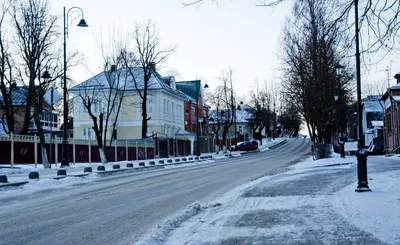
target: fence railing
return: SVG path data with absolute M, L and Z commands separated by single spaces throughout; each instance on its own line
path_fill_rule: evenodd
M 11 135 L 0 135 L 0 147 L 1 151 L 0 158 L 0 164 L 10 164 L 12 168 L 15 163 L 34 163 L 36 168 L 38 162 L 42 162 L 42 152 L 39 145 L 39 136 Z M 108 161 L 113 162 L 127 160 L 138 160 L 153 159 L 155 155 L 154 149 L 155 144 L 153 139 L 140 139 L 138 140 L 116 140 L 109 142 L 104 148 Z M 74 164 L 77 162 L 87 162 L 89 163 L 101 161 L 97 141 L 91 140 L 69 139 L 68 141 L 67 152 L 70 162 Z M 45 140 L 47 155 L 51 164 L 56 164 L 61 162 L 62 146 L 63 138 L 55 137 L 51 138 L 46 136 Z

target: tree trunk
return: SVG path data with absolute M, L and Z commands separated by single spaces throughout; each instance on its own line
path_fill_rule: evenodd
M 147 138 L 147 120 L 148 122 L 147 115 L 147 102 L 146 104 L 147 96 L 147 92 L 145 89 L 144 93 L 144 97 L 142 103 L 142 131 L 141 133 L 142 139 Z
M 27 135 L 29 127 L 31 116 L 32 100 L 34 99 L 33 97 L 35 93 L 34 86 L 32 86 L 30 81 L 29 87 L 27 93 L 27 97 L 25 109 L 24 119 L 23 126 L 20 133 L 25 135 L 26 133 Z M 33 82 L 32 82 L 33 85 L 35 83 Z
M 108 163 L 106 155 L 103 147 L 99 147 L 99 153 L 101 161 L 102 164 L 106 164 Z
M 36 126 L 38 131 L 40 143 L 41 152 L 42 156 L 42 162 L 43 166 L 45 169 L 50 168 L 49 161 L 47 156 L 47 152 L 44 135 L 43 129 L 39 118 L 38 113 L 34 118 Z

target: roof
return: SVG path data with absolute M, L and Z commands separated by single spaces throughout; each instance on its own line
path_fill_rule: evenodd
M 365 110 L 367 112 L 382 112 L 383 110 L 382 106 L 379 102 L 379 100 L 363 100 L 364 111 Z
M 13 106 L 18 106 L 27 104 L 26 103 L 28 87 L 26 86 L 17 86 L 12 89 L 12 102 Z M 0 99 L 3 103 L 4 102 L 2 93 L 0 93 Z M 6 88 L 8 94 L 10 88 Z
M 383 121 L 371 121 L 373 127 L 382 127 L 383 125 Z
M 188 131 L 182 129 L 178 129 L 176 133 L 175 134 L 175 135 L 186 136 L 193 136 L 196 135 Z
M 395 95 L 391 97 L 393 98 L 393 100 L 397 102 L 400 102 L 400 96 L 396 95 Z
M 114 72 L 104 71 L 89 79 L 69 89 L 70 92 L 78 92 L 82 89 L 85 89 L 93 87 L 100 89 L 107 89 L 111 88 L 116 89 L 123 89 L 126 84 L 125 90 L 130 91 L 136 91 L 135 83 L 139 90 L 144 90 L 144 78 L 143 69 L 139 67 L 134 67 L 129 69 L 127 68 L 120 68 Z M 180 93 L 171 88 L 167 82 L 171 81 L 171 77 L 163 77 L 156 72 L 151 74 L 147 90 L 156 90 L 163 89 L 174 95 L 184 99 L 184 96 Z M 114 77 L 118 76 L 118 79 L 114 79 Z
M 200 92 L 201 82 L 200 80 L 193 80 L 191 81 L 182 81 L 176 82 L 176 89 L 182 92 L 187 95 L 188 99 L 193 101 L 196 102 L 198 101 Z
M 241 109 L 236 110 L 236 123 L 247 123 L 255 118 L 255 116 L 253 112 L 252 113 L 253 108 L 247 105 L 243 105 L 242 107 L 241 105 Z M 211 119 L 216 117 L 216 110 L 211 110 L 209 114 Z M 209 121 L 209 124 L 215 124 L 218 122 L 214 121 Z M 221 112 L 222 111 L 228 111 L 226 110 L 219 110 L 220 114 Z

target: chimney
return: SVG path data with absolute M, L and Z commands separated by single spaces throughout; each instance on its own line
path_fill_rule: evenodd
M 395 74 L 394 78 L 396 79 L 398 85 L 399 83 L 400 85 L 400 72 L 396 73 L 398 74 Z
M 111 65 L 110 71 L 113 72 L 115 72 L 117 69 L 117 65 Z
M 150 73 L 154 73 L 156 70 L 156 63 L 155 62 L 151 62 L 149 63 Z

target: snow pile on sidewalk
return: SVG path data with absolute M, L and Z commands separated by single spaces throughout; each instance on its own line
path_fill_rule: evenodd
M 345 219 L 361 229 L 369 232 L 373 234 L 381 240 L 390 244 L 400 244 L 400 171 L 390 171 L 392 172 L 376 173 L 369 173 L 369 178 L 373 183 L 372 192 L 368 192 L 358 193 L 354 191 L 356 183 L 345 188 L 335 194 L 333 203 L 337 211 L 345 217 Z

